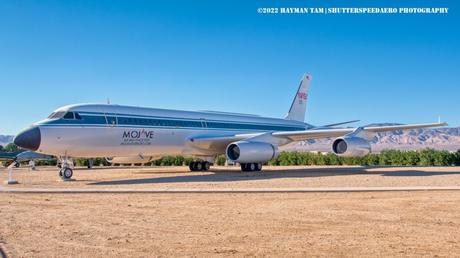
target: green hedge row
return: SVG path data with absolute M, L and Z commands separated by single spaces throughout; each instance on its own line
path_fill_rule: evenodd
M 340 157 L 331 153 L 325 154 L 309 152 L 281 152 L 277 158 L 266 163 L 269 165 L 281 165 L 285 166 L 294 165 L 383 165 L 406 166 L 447 166 L 460 165 L 460 150 L 456 152 L 452 153 L 448 151 L 442 151 L 430 149 L 423 149 L 425 150 L 411 151 L 387 150 L 380 153 L 375 153 L 369 154 L 363 157 Z M 188 165 L 192 158 L 185 158 L 181 156 L 166 156 L 158 160 L 152 162 L 152 165 L 159 166 L 173 166 Z M 226 160 L 225 155 L 218 155 L 215 160 L 215 165 L 224 165 Z
M 383 165 L 406 166 L 447 166 L 460 165 L 460 150 L 456 152 L 452 153 L 448 151 L 442 151 L 430 149 L 423 149 L 425 150 L 411 151 L 387 150 L 377 153 L 369 154 L 363 157 L 339 157 L 331 153 L 327 154 L 304 152 L 283 152 L 275 159 L 268 162 L 269 165 L 282 165 L 286 166 L 293 165 Z

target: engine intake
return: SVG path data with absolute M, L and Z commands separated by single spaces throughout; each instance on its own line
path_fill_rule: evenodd
M 334 141 L 332 145 L 332 149 L 334 153 L 340 156 L 349 157 L 361 157 L 366 155 L 371 152 L 371 147 L 369 142 L 365 139 L 358 137 L 341 137 L 343 138 L 338 138 Z
M 269 143 L 261 142 L 257 142 L 239 141 L 230 144 L 227 146 L 226 153 L 227 159 L 234 162 L 243 163 L 262 163 L 277 157 L 279 154 L 277 147 Z

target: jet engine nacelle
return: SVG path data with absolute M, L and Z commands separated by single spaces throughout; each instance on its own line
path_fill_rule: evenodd
M 153 160 L 153 157 L 132 156 L 126 156 L 128 157 L 120 157 L 106 158 L 106 159 L 109 163 L 118 164 L 135 164 L 140 163 L 142 164 L 147 163 Z
M 228 160 L 239 163 L 262 163 L 277 157 L 279 154 L 278 148 L 270 143 L 260 142 L 239 141 L 229 144 L 226 149 L 226 155 Z
M 340 156 L 349 157 L 361 157 L 366 155 L 371 152 L 371 147 L 369 141 L 365 139 L 358 137 L 342 137 L 334 140 L 332 145 L 332 149 L 334 153 Z

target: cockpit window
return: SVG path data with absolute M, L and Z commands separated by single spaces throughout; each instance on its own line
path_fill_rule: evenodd
M 66 113 L 65 111 L 57 111 L 59 112 L 54 112 L 51 114 L 50 115 L 48 118 L 51 119 L 58 119 L 63 117 Z
M 67 119 L 76 119 L 81 120 L 82 118 L 79 114 L 75 112 L 57 111 L 58 112 L 53 112 L 53 113 L 49 115 L 48 119 L 58 119 L 62 118 Z
M 72 112 L 67 112 L 64 116 L 63 118 L 66 119 L 74 119 L 74 113 Z

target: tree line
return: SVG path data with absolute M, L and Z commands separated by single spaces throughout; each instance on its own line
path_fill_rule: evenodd
M 451 152 L 443 150 L 424 149 L 422 150 L 411 151 L 389 150 L 385 150 L 379 153 L 372 153 L 362 157 L 340 157 L 332 153 L 325 154 L 309 152 L 283 152 L 276 158 L 268 162 L 269 165 L 279 165 L 283 166 L 298 165 L 353 165 L 374 166 L 378 165 L 407 166 L 460 166 L 460 149 L 456 152 Z
M 460 166 L 460 149 L 456 152 L 451 152 L 443 150 L 425 149 L 414 151 L 386 150 L 379 153 L 372 153 L 362 157 L 340 157 L 332 153 L 325 154 L 313 152 L 301 152 L 297 151 L 291 152 L 281 152 L 278 157 L 267 162 L 266 165 L 281 166 L 288 166 L 301 165 L 305 166 L 312 165 L 351 165 L 374 166 L 390 165 L 393 166 Z M 146 164 L 148 166 L 186 166 L 195 159 L 189 157 L 177 156 L 166 156 L 162 158 Z M 213 163 L 220 166 L 226 164 L 226 159 L 225 155 L 218 155 Z M 97 159 L 93 162 L 95 166 L 102 164 L 109 165 L 105 159 Z M 86 165 L 88 160 L 82 160 L 76 159 L 77 165 Z

